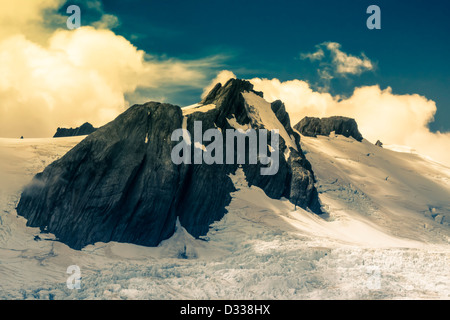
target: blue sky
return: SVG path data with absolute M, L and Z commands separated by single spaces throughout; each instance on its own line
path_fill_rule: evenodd
M 430 130 L 450 131 L 450 66 L 448 62 L 450 21 L 448 17 L 450 5 L 447 1 L 366 1 L 362 0 L 320 1 L 270 1 L 260 0 L 238 1 L 234 0 L 222 1 L 207 0 L 175 1 L 103 0 L 104 12 L 118 16 L 120 24 L 112 30 L 124 36 L 139 48 L 156 55 L 187 59 L 196 59 L 217 55 L 223 56 L 217 69 L 229 69 L 241 78 L 264 77 L 283 80 L 299 79 L 307 81 L 313 85 L 321 83 L 317 73 L 318 64 L 301 58 L 300 54 L 314 51 L 316 45 L 328 41 L 337 42 L 346 53 L 357 56 L 363 53 L 376 65 L 374 70 L 358 75 L 331 79 L 329 90 L 332 94 L 350 95 L 356 86 L 379 84 L 383 88 L 390 86 L 396 94 L 420 94 L 436 102 L 438 109 L 434 122 L 430 124 Z M 381 10 L 381 30 L 369 30 L 366 26 L 367 17 L 366 8 L 372 4 L 378 5 Z M 182 95 L 175 96 L 175 103 L 184 104 L 195 102 L 201 90 L 189 89 Z M 87 13 L 83 18 L 89 20 L 89 9 Z

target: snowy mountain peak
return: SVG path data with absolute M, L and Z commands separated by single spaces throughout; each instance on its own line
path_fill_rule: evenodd
M 236 99 L 239 94 L 245 92 L 245 91 L 249 92 L 253 92 L 259 96 L 263 97 L 263 92 L 253 91 L 253 85 L 249 81 L 238 79 L 230 79 L 223 85 L 220 83 L 216 84 L 216 85 L 206 96 L 201 103 L 203 104 L 207 104 L 216 102 L 215 104 L 219 104 L 217 102 L 222 102 L 226 100 L 230 100 Z
M 185 230 L 195 237 L 205 236 L 213 222 L 221 219 L 226 213 L 235 187 L 229 176 L 241 165 L 249 184 L 259 187 L 270 197 L 276 199 L 283 197 L 302 208 L 309 209 L 318 214 L 322 213 L 311 165 L 300 150 L 300 136 L 292 130 L 283 106 L 279 103 L 270 104 L 262 98 L 262 94 L 253 90 L 253 85 L 248 81 L 232 79 L 223 86 L 218 84 L 200 104 L 184 109 L 174 105 L 151 102 L 131 107 L 111 122 L 95 131 L 66 154 L 40 172 L 24 190 L 16 211 L 26 218 L 29 226 L 46 228 L 59 239 L 73 248 L 80 249 L 91 243 L 114 241 L 132 243 L 149 246 L 155 246 L 175 233 L 177 218 Z M 243 161 L 216 161 L 212 163 L 198 162 L 196 156 L 202 158 L 209 145 L 200 140 L 198 133 L 203 136 L 208 129 L 217 129 L 224 138 L 219 144 L 223 151 L 227 149 L 226 141 L 234 139 L 236 125 L 250 127 L 254 129 L 278 129 L 281 137 L 273 146 L 270 130 L 265 140 L 258 139 L 258 149 L 266 149 L 266 161 L 268 153 L 277 154 L 276 171 L 271 175 L 261 174 L 271 163 Z M 183 131 L 180 139 L 190 136 L 183 151 L 192 161 L 174 162 L 172 155 L 178 141 L 173 140 L 173 132 Z M 248 146 L 238 157 L 245 160 L 251 158 Z M 238 144 L 233 142 L 232 147 L 236 150 Z M 230 133 L 232 139 L 226 139 Z
M 223 86 L 220 82 L 213 88 L 200 104 L 196 105 L 198 109 L 191 109 L 193 108 L 186 109 L 185 113 L 192 113 L 192 110 L 198 111 L 211 110 L 211 108 L 206 108 L 207 105 L 214 105 L 219 110 L 216 121 L 217 127 L 222 127 L 226 125 L 225 120 L 235 129 L 262 128 L 269 130 L 279 130 L 279 133 L 288 148 L 292 148 L 299 152 L 300 147 L 298 145 L 300 138 L 294 131 L 291 126 L 288 115 L 282 102 L 278 100 L 271 103 L 265 100 L 262 92 L 253 90 L 253 85 L 249 81 L 238 79 L 230 79 Z

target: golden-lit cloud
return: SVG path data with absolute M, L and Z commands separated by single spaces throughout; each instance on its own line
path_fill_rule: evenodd
M 403 145 L 411 147 L 419 153 L 428 156 L 437 161 L 450 165 L 450 153 L 446 151 L 450 143 L 450 133 L 431 133 L 427 125 L 433 120 L 436 109 L 435 102 L 417 94 L 407 94 L 399 95 L 392 92 L 391 88 L 382 89 L 378 86 L 368 86 L 356 88 L 350 97 L 344 98 L 326 93 L 314 91 L 306 81 L 296 80 L 282 82 L 277 79 L 265 79 L 255 78 L 250 80 L 254 85 L 255 90 L 263 91 L 265 99 L 272 101 L 279 99 L 283 101 L 290 116 L 292 125 L 294 125 L 304 117 L 308 116 L 325 117 L 339 115 L 355 118 L 363 136 L 373 143 L 379 139 L 385 144 Z
M 341 44 L 334 42 L 326 42 L 324 44 L 329 51 L 331 52 L 333 64 L 334 64 L 336 69 L 336 73 L 341 75 L 352 74 L 356 75 L 360 74 L 365 71 L 373 70 L 374 67 L 371 61 L 366 57 L 364 53 L 361 53 L 361 57 L 354 56 L 346 53 L 341 50 Z
M 55 10 L 51 13 L 49 10 L 53 8 L 58 8 L 63 4 L 64 0 L 18 0 L 12 1 L 4 0 L 0 0 L 0 40 L 16 34 L 21 34 L 26 36 L 27 38 L 39 43 L 45 42 L 54 30 L 48 29 L 46 19 L 54 21 L 59 19 L 59 22 L 63 23 L 68 18 L 57 15 Z
M 61 4 L 60 0 L 38 0 L 34 1 L 21 0 L 12 2 L 2 2 L 0 9 L 0 82 L 0 137 L 39 137 L 52 136 L 58 126 L 74 127 L 88 121 L 97 126 L 105 124 L 127 108 L 133 99 L 133 94 L 137 88 L 158 88 L 164 86 L 186 85 L 199 88 L 205 85 L 205 69 L 215 65 L 215 57 L 191 61 L 184 61 L 171 58 L 160 58 L 137 48 L 126 39 L 107 29 L 118 22 L 112 15 L 104 16 L 98 23 L 73 30 L 65 28 L 65 20 L 55 13 Z M 62 27 L 52 29 L 45 25 L 43 19 L 43 15 L 52 16 L 53 21 L 63 21 Z M 17 2 L 24 4 L 22 8 Z

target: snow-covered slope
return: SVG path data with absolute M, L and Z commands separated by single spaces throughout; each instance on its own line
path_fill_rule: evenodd
M 22 187 L 48 164 L 65 153 L 84 137 L 52 139 L 0 139 L 0 298 L 59 299 L 295 299 L 353 299 L 450 298 L 450 281 L 448 271 L 450 253 L 448 225 L 436 223 L 431 215 L 448 214 L 450 194 L 450 169 L 413 154 L 396 152 L 376 147 L 365 141 L 361 143 L 339 136 L 335 137 L 302 138 L 302 147 L 315 172 L 321 201 L 328 212 L 324 218 L 295 207 L 288 201 L 271 199 L 259 188 L 247 185 L 243 171 L 239 170 L 232 178 L 237 190 L 223 219 L 213 224 L 209 233 L 202 239 L 192 238 L 179 223 L 175 234 L 155 248 L 113 242 L 92 244 L 80 251 L 74 250 L 59 242 L 50 234 L 41 234 L 38 229 L 25 227 L 26 220 L 16 215 L 15 208 Z M 78 265 L 81 270 L 81 290 L 71 290 L 66 287 L 68 265 Z
M 427 159 L 417 154 L 397 152 L 378 147 L 365 140 L 358 142 L 352 138 L 348 138 L 338 135 L 329 137 L 318 136 L 318 138 L 302 137 L 302 147 L 310 160 L 318 181 L 317 185 L 321 200 L 325 204 L 333 219 L 362 219 L 385 232 L 401 237 L 427 242 L 444 241 L 449 241 L 448 224 L 450 220 L 450 168 Z M 434 219 L 437 215 L 446 216 L 442 225 L 435 223 Z M 373 237 L 373 243 L 379 242 L 378 237 Z
M 289 136 L 289 135 L 284 127 L 277 118 L 273 111 L 272 112 L 271 104 L 261 97 L 252 92 L 245 92 L 242 94 L 248 107 L 250 109 L 249 116 L 254 122 L 259 123 L 264 125 L 267 130 L 271 130 L 278 129 L 281 136 L 285 141 L 288 147 L 290 147 L 296 150 L 295 139 Z

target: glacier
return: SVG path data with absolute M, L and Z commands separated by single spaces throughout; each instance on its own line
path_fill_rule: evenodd
M 98 243 L 75 250 L 60 242 L 51 234 L 26 226 L 26 220 L 14 211 L 22 189 L 35 174 L 63 155 L 85 137 L 50 139 L 0 139 L 0 299 L 450 299 L 450 279 L 448 271 L 450 252 L 450 232 L 447 220 L 435 221 L 436 213 L 448 217 L 450 193 L 450 168 L 411 152 L 400 152 L 378 147 L 365 140 L 360 143 L 353 139 L 331 134 L 331 136 L 301 137 L 301 146 L 314 169 L 320 201 L 327 213 L 320 216 L 295 206 L 286 199 L 271 199 L 257 186 L 249 186 L 241 168 L 230 176 L 236 189 L 224 217 L 211 225 L 209 232 L 199 239 L 193 238 L 178 222 L 173 236 L 154 248 L 118 242 Z M 82 277 L 80 290 L 71 290 L 66 287 L 68 265 L 79 265 Z

